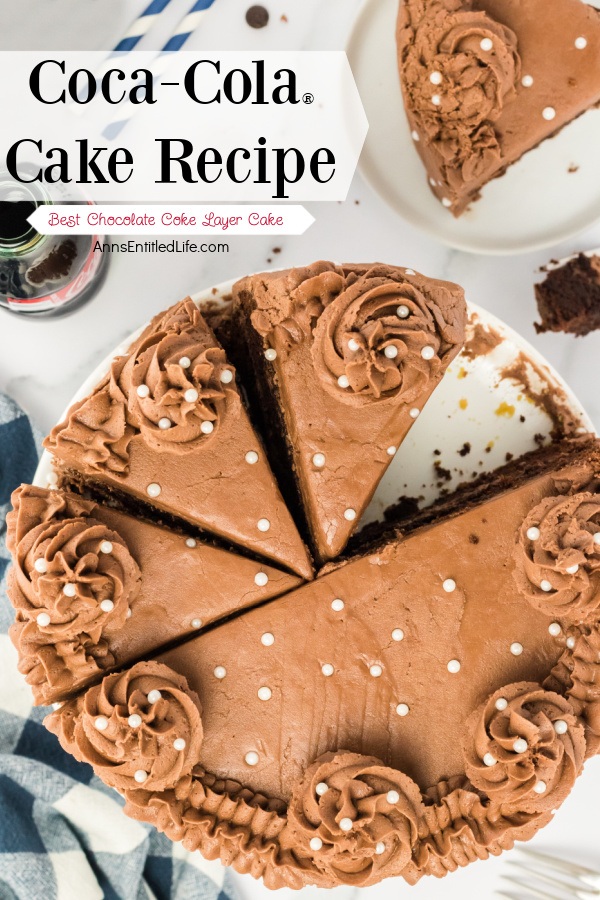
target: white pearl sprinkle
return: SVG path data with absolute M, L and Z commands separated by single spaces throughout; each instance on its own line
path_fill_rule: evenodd
M 392 805 L 398 803 L 400 799 L 399 793 L 394 790 L 390 790 L 386 796 L 387 802 Z
M 152 704 L 157 703 L 162 697 L 162 693 L 157 689 L 153 689 L 148 693 L 147 698 L 149 703 Z
M 594 544 L 599 545 L 600 545 L 600 532 L 593 534 L 593 540 Z
M 216 666 L 213 673 L 217 679 L 221 680 L 225 678 L 227 673 L 225 667 L 223 666 Z
M 193 619 L 192 619 L 190 624 L 194 629 L 198 629 L 201 628 L 202 624 L 202 620 L 199 618 L 195 618 Z
M 268 575 L 264 572 L 259 572 L 255 575 L 254 580 L 255 584 L 259 587 L 263 587 L 266 586 L 269 580 Z
M 553 591 L 552 590 L 552 584 L 547 580 L 542 580 L 540 583 L 540 587 L 542 591 L 547 592 Z
M 128 724 L 131 728 L 135 728 L 139 727 L 142 723 L 142 717 L 138 714 L 131 714 L 128 718 Z
M 48 565 L 45 559 L 41 558 L 37 558 L 34 563 L 34 568 L 37 572 L 41 574 L 45 574 L 48 570 Z
M 450 578 L 445 579 L 442 585 L 444 591 L 448 593 L 452 593 L 456 588 L 456 584 L 454 580 Z
M 522 738 L 517 738 L 513 744 L 513 749 L 515 753 L 520 754 L 524 753 L 528 750 L 528 745 L 526 740 Z
M 353 827 L 353 822 L 351 818 L 347 817 L 343 817 L 339 822 L 339 826 L 342 831 L 347 832 L 351 831 Z
M 42 612 L 37 615 L 36 620 L 37 624 L 41 627 L 47 627 L 51 621 L 49 613 Z
M 185 356 L 182 356 L 179 361 L 179 365 L 183 368 L 187 368 L 191 365 L 191 361 L 189 357 Z
M 575 39 L 574 44 L 575 48 L 580 50 L 585 49 L 587 46 L 587 40 L 584 36 L 580 36 Z
M 184 398 L 186 402 L 191 403 L 195 403 L 198 399 L 199 395 L 197 390 L 195 388 L 191 388 L 186 390 L 184 394 Z
M 63 587 L 63 593 L 66 597 L 72 598 L 76 596 L 76 586 L 70 583 L 66 583 Z
M 348 378 L 346 375 L 342 375 L 338 377 L 337 382 L 339 386 L 343 389 L 347 389 L 349 387 L 350 383 Z
M 322 849 L 323 844 L 322 840 L 318 837 L 312 837 L 309 842 L 310 849 L 316 852 Z
M 353 338 L 352 338 L 348 340 L 348 348 L 353 352 L 357 352 L 360 348 L 360 344 Z
M 104 554 L 108 554 L 112 553 L 113 549 L 113 544 L 109 541 L 103 541 L 100 545 L 100 551 Z
M 480 42 L 480 48 L 485 52 L 490 52 L 493 48 L 493 43 L 492 39 L 488 38 L 483 38 Z
M 391 635 L 393 640 L 399 642 L 403 640 L 404 638 L 404 632 L 401 628 L 397 628 L 392 631 Z
M 269 520 L 265 518 L 258 519 L 257 526 L 258 530 L 262 532 L 268 532 L 271 526 Z
M 347 508 L 344 512 L 344 518 L 348 521 L 354 521 L 356 518 L 356 512 L 355 510 L 351 508 Z
M 145 398 L 149 396 L 150 392 L 148 385 L 142 384 L 137 387 L 136 392 L 139 398 Z
M 527 74 L 522 77 L 521 82 L 524 87 L 528 88 L 532 86 L 534 82 L 534 80 L 532 76 Z
M 253 751 L 249 751 L 245 756 L 245 760 L 246 764 L 250 766 L 254 766 L 258 764 L 259 760 L 259 756 L 257 752 Z
M 524 649 L 522 644 L 518 642 L 513 642 L 510 647 L 510 652 L 515 656 L 520 656 L 523 652 Z
M 412 408 L 409 412 L 410 417 L 414 419 L 415 419 L 419 416 L 420 412 L 421 411 L 417 408 Z
M 435 71 L 430 74 L 429 79 L 432 84 L 437 85 L 441 84 L 442 80 L 442 75 L 440 71 Z
M 571 636 L 567 638 L 566 642 L 566 646 L 570 649 L 574 649 L 576 645 L 576 641 L 575 637 Z
M 221 383 L 226 384 L 230 384 L 233 380 L 233 372 L 228 369 L 224 369 L 220 375 L 220 379 Z
M 254 451 L 248 451 L 245 456 L 245 460 L 248 464 L 252 465 L 258 463 L 258 453 Z
M 384 350 L 384 355 L 389 359 L 395 359 L 398 355 L 398 349 L 395 345 L 391 344 L 386 346 Z
M 197 541 L 193 538 L 187 538 L 185 542 L 187 547 L 190 548 L 195 548 L 197 545 Z
M 172 423 L 171 422 L 168 418 L 164 417 L 160 419 L 159 420 L 158 425 L 159 429 L 163 430 L 167 430 L 171 427 Z
M 382 855 L 385 851 L 386 847 L 384 842 L 381 841 L 376 843 L 375 853 L 378 855 Z
M 369 669 L 370 675 L 373 677 L 379 677 L 382 675 L 383 669 L 380 664 L 372 664 Z
M 176 751 L 182 751 L 186 748 L 186 743 L 185 739 L 181 738 L 176 738 L 173 743 L 173 746 Z
M 413 130 L 411 133 L 411 136 L 414 142 L 419 142 L 420 138 L 420 137 L 417 131 Z
M 435 356 L 435 351 L 433 347 L 429 346 L 422 347 L 421 354 L 422 358 L 426 360 L 430 360 Z
M 547 107 L 542 110 L 542 115 L 545 120 L 550 121 L 554 119 L 556 115 L 556 110 L 552 107 Z
M 334 672 L 334 666 L 331 664 L 327 663 L 322 665 L 321 670 L 323 675 L 327 677 L 333 676 Z
M 126 613 L 126 617 L 127 619 L 131 618 L 132 614 L 132 612 L 131 608 L 128 608 Z
M 313 455 L 312 460 L 315 467 L 320 468 L 325 467 L 326 458 L 323 453 L 318 452 Z
M 484 757 L 483 756 L 483 761 L 484 765 L 488 767 L 492 767 L 496 765 L 497 761 L 495 757 L 490 753 L 486 753 Z
M 551 636 L 558 637 L 562 633 L 562 629 L 560 624 L 556 622 L 552 622 L 549 627 L 548 630 Z
M 261 643 L 265 646 L 272 646 L 275 640 L 273 633 L 265 632 L 261 637 Z
M 408 715 L 410 710 L 409 706 L 405 703 L 399 703 L 396 707 L 396 712 L 399 716 L 404 717 Z
M 335 611 L 338 612 L 344 609 L 345 603 L 344 605 L 344 601 L 338 598 L 339 599 L 334 599 L 331 604 L 331 608 Z
M 444 207 L 449 208 L 452 206 L 452 201 L 448 198 L 445 197 L 441 199 L 441 202 Z
M 554 729 L 557 735 L 562 735 L 568 732 L 568 725 L 565 720 L 559 719 L 554 722 Z
M 273 361 L 277 358 L 277 352 L 274 348 L 270 348 L 265 351 L 264 355 L 267 360 L 272 362 Z
M 533 789 L 535 793 L 540 794 L 541 794 L 545 793 L 547 789 L 547 784 L 543 781 L 538 781 L 534 787 Z
M 147 493 L 150 497 L 155 498 L 159 496 L 161 492 L 161 486 L 157 483 L 150 483 L 147 487 Z
M 407 318 L 410 314 L 410 310 L 408 306 L 404 304 L 402 304 L 397 307 L 396 313 L 399 318 L 403 319 Z
M 272 696 L 272 692 L 270 688 L 266 686 L 258 688 L 257 694 L 258 698 L 262 701 L 266 701 L 270 700 Z
M 538 527 L 532 526 L 527 530 L 526 535 L 529 540 L 534 541 L 538 540 L 540 536 L 540 531 Z
M 94 722 L 94 727 L 99 731 L 103 731 L 107 729 L 109 724 L 108 719 L 103 716 L 98 716 Z
M 137 783 L 143 783 L 147 780 L 148 774 L 143 770 L 136 770 L 134 774 L 134 778 Z
M 393 456 L 395 455 L 397 451 L 397 447 L 393 445 L 392 445 L 388 447 L 386 451 L 388 456 Z
M 214 429 L 214 424 L 210 421 L 203 421 L 201 424 L 200 429 L 203 434 L 207 435 L 212 433 Z
M 577 573 L 579 569 L 579 565 L 578 564 L 574 564 L 574 565 L 567 568 L 566 571 L 568 574 L 572 574 L 572 575 Z
M 114 603 L 111 599 L 106 599 L 100 602 L 100 609 L 105 613 L 110 613 L 114 608 Z
M 328 786 L 325 782 L 321 782 L 316 785 L 316 786 L 315 790 L 317 795 L 320 796 L 324 795 L 328 790 Z
M 450 660 L 447 665 L 448 671 L 452 674 L 457 674 L 461 668 L 461 663 L 457 660 Z
M 433 105 L 438 106 L 441 104 L 441 98 L 439 94 L 435 94 L 431 96 L 431 101 Z
M 498 711 L 503 711 L 507 709 L 508 705 L 508 701 L 504 698 L 498 698 L 496 701 L 495 706 Z

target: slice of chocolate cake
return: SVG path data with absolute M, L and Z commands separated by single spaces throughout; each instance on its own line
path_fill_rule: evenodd
M 287 497 L 305 517 L 314 551 L 320 561 L 330 560 L 342 551 L 360 519 L 389 463 L 463 342 L 466 314 L 463 290 L 456 285 L 423 277 L 412 270 L 380 264 L 339 266 L 329 262 L 319 262 L 309 267 L 255 275 L 243 279 L 234 286 L 234 319 L 237 326 L 238 352 L 256 408 L 262 410 L 270 447 L 278 448 L 282 485 L 294 481 L 295 498 Z
M 400 77 L 406 111 L 415 145 L 425 165 L 433 193 L 454 215 L 459 216 L 479 195 L 482 187 L 529 151 L 600 101 L 600 10 L 580 0 L 401 0 L 397 32 Z
M 9 634 L 19 652 L 19 668 L 31 686 L 37 704 L 62 700 L 110 669 L 155 652 L 157 647 L 190 635 L 214 621 L 274 597 L 299 585 L 301 579 L 230 552 L 183 533 L 178 533 L 68 493 L 25 485 L 12 494 L 13 510 L 7 517 L 7 543 L 14 562 L 9 574 L 8 593 L 17 615 Z
M 96 773 L 125 794 L 128 814 L 154 824 L 173 839 L 263 879 L 269 887 L 375 883 L 385 877 L 401 875 L 412 884 L 425 874 L 440 876 L 531 837 L 550 820 L 581 772 L 585 758 L 600 751 L 600 442 L 584 438 L 539 451 L 461 491 L 423 525 L 406 534 L 392 533 L 362 556 L 329 567 L 317 580 L 123 673 L 113 675 L 45 720 L 67 751 L 92 764 Z
M 537 333 L 549 331 L 561 331 L 578 335 L 583 335 L 600 328 L 600 256 L 580 253 L 559 266 L 550 269 L 544 281 L 534 286 L 541 323 L 534 323 Z
M 170 515 L 176 516 L 307 578 L 313 576 L 308 552 L 284 503 L 261 442 L 251 422 L 236 383 L 236 372 L 194 303 L 188 298 L 154 319 L 125 355 L 114 359 L 108 374 L 87 398 L 75 404 L 44 442 L 61 466 L 64 483 L 74 485 L 83 482 L 109 493 L 127 494 Z

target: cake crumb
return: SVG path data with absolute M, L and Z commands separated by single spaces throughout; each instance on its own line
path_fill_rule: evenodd
M 434 464 L 434 468 L 437 476 L 444 481 L 450 481 L 452 478 L 452 474 L 450 470 L 442 466 L 441 462 L 435 460 Z
M 458 454 L 462 457 L 463 457 L 469 454 L 471 450 L 471 445 L 469 442 L 465 442 L 462 447 L 462 448 L 458 450 Z
M 573 164 L 569 165 L 568 170 L 567 170 L 569 174 L 575 173 L 579 170 L 580 166 L 572 163 Z

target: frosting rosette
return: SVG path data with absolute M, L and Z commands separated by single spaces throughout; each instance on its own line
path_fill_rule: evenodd
M 81 697 L 64 705 L 46 720 L 47 726 L 58 735 L 63 747 L 78 759 L 92 765 L 96 773 L 109 785 L 123 791 L 141 789 L 160 792 L 173 788 L 182 777 L 189 775 L 198 762 L 202 739 L 201 705 L 197 695 L 189 689 L 187 681 L 167 666 L 156 662 L 140 662 L 127 671 L 105 676 L 101 684 L 91 688 Z
M 117 629 L 124 624 L 128 610 L 139 589 L 141 578 L 138 566 L 122 538 L 116 533 L 92 518 L 78 516 L 64 519 L 49 519 L 39 524 L 24 535 L 14 549 L 13 587 L 11 598 L 20 618 L 30 622 L 34 632 L 26 636 L 39 642 L 65 645 L 84 636 L 92 643 L 98 643 L 101 633 L 108 623 Z
M 307 771 L 295 789 L 288 810 L 288 820 L 302 850 L 320 873 L 332 878 L 334 882 L 361 885 L 385 875 L 399 874 L 410 862 L 423 812 L 420 790 L 408 776 L 383 764 L 380 760 L 345 751 L 322 755 Z
M 458 330 L 455 325 L 446 321 L 439 305 L 406 276 L 396 279 L 377 273 L 376 268 L 349 284 L 324 310 L 315 327 L 312 352 L 316 372 L 327 389 L 343 402 L 354 403 L 393 398 L 401 403 L 413 403 L 426 389 L 431 380 L 439 377 L 445 356 L 455 345 L 458 339 Z
M 467 776 L 475 787 L 485 793 L 495 805 L 515 810 L 544 812 L 556 808 L 566 797 L 580 772 L 585 756 L 586 743 L 582 724 L 575 715 L 570 702 L 559 694 L 545 690 L 537 683 L 520 682 L 500 689 L 468 719 L 463 749 Z
M 528 514 L 517 535 L 514 576 L 519 591 L 533 606 L 550 616 L 558 617 L 570 622 L 579 623 L 600 617 L 600 494 L 584 492 L 568 496 L 550 497 L 544 499 Z

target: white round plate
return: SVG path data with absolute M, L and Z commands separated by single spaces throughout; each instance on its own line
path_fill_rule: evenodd
M 430 192 L 424 167 L 414 147 L 404 109 L 398 75 L 395 36 L 398 0 L 366 0 L 356 20 L 346 49 L 369 123 L 369 129 L 359 164 L 362 175 L 375 191 L 397 212 L 412 224 L 445 244 L 470 252 L 488 254 L 517 254 L 553 245 L 582 231 L 600 218 L 600 181 L 597 162 L 600 155 L 600 110 L 591 110 L 570 124 L 557 135 L 526 155 L 503 175 L 484 187 L 481 198 L 457 220 Z
M 487 331 L 491 331 L 501 339 L 491 353 L 473 358 L 463 352 L 454 361 L 395 456 L 362 520 L 363 524 L 381 517 L 385 509 L 403 496 L 419 498 L 422 505 L 435 500 L 444 491 L 505 463 L 507 452 L 516 456 L 535 448 L 538 435 L 548 436 L 553 428 L 552 418 L 531 397 L 520 382 L 502 376 L 503 371 L 519 358 L 527 360 L 531 386 L 534 392 L 549 391 L 561 397 L 563 405 L 585 430 L 592 431 L 593 426 L 579 402 L 567 386 L 539 353 L 518 335 L 488 312 L 472 304 L 469 308 L 470 330 L 474 322 Z M 145 326 L 141 326 L 121 343 L 87 378 L 71 402 L 84 398 L 106 374 L 114 357 L 124 353 Z M 197 303 L 217 301 L 232 293 L 233 280 L 195 294 L 192 299 Z M 48 485 L 52 459 L 46 451 L 42 456 L 34 481 L 41 486 Z

